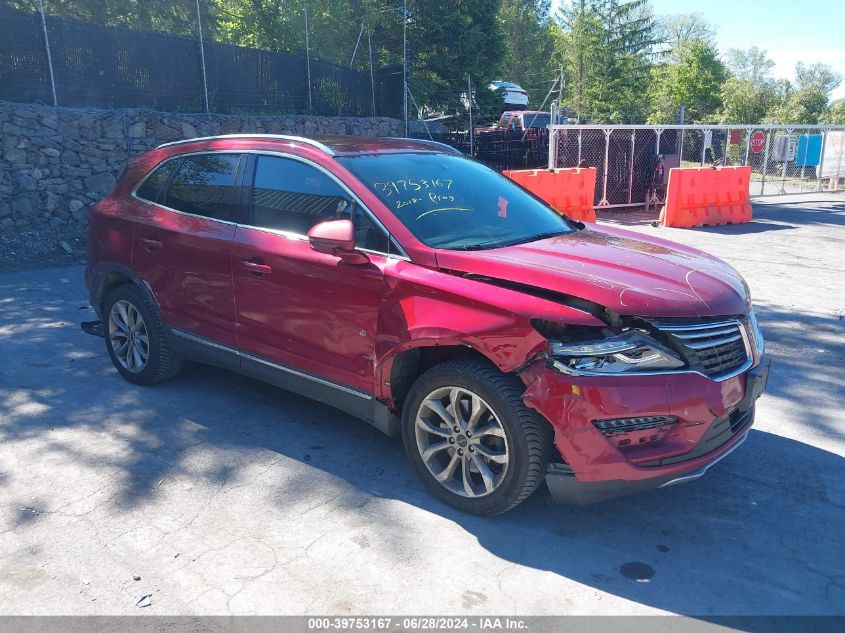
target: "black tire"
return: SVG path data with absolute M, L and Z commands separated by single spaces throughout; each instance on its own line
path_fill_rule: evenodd
M 182 369 L 183 359 L 173 351 L 169 343 L 165 327 L 156 307 L 142 290 L 131 283 L 115 288 L 107 297 L 103 305 L 104 337 L 109 355 L 118 372 L 128 381 L 140 385 L 150 385 L 173 378 Z M 119 361 L 111 340 L 109 319 L 113 306 L 120 301 L 129 302 L 141 316 L 144 322 L 149 340 L 149 350 L 146 364 L 141 371 L 135 372 L 129 370 Z
M 515 376 L 503 374 L 491 364 L 474 360 L 459 359 L 445 362 L 426 371 L 413 383 L 405 400 L 402 418 L 402 436 L 407 455 L 419 477 L 435 497 L 461 511 L 482 516 L 490 516 L 508 511 L 526 499 L 543 482 L 553 439 L 553 428 L 534 411 L 526 407 L 522 398 L 524 387 Z M 436 390 L 451 386 L 467 389 L 478 395 L 489 407 L 496 416 L 505 432 L 509 455 L 508 467 L 497 488 L 482 497 L 462 496 L 439 483 L 426 465 L 418 447 L 416 433 L 416 418 L 422 402 Z

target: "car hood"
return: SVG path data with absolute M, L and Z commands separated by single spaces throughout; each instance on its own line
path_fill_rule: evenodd
M 696 249 L 612 227 L 591 225 L 587 228 L 567 235 L 507 247 L 481 251 L 437 251 L 437 263 L 441 269 L 465 275 L 479 277 L 536 288 L 594 302 L 620 314 L 650 317 L 692 317 L 746 314 L 749 299 L 744 281 L 732 267 L 717 258 Z

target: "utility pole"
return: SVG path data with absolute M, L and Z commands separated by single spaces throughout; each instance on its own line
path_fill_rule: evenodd
M 306 57 L 306 73 L 308 97 L 309 111 L 313 110 L 311 83 L 310 58 L 308 20 L 307 3 L 304 7 L 305 31 Z
M 371 36 L 369 32 L 368 33 L 369 64 L 370 76 L 371 89 L 372 107 L 372 116 L 375 117 L 376 115 L 376 109 L 375 94 L 374 81 L 373 58 L 372 53 Z
M 468 76 L 468 87 L 467 98 L 469 114 L 469 139 L 470 157 L 474 156 L 474 131 L 472 107 L 473 103 L 473 98 L 471 76 Z
M 54 75 L 52 60 L 44 10 L 42 0 L 38 0 L 39 9 L 43 30 L 50 78 L 53 102 L 53 106 L 57 108 L 57 98 Z
M 564 73 L 562 65 L 559 69 L 559 79 L 558 77 L 559 84 L 558 89 L 559 87 L 558 94 L 558 111 L 560 111 L 562 107 L 562 103 L 564 83 Z
M 196 0 L 196 6 L 199 38 L 201 57 L 201 64 L 203 81 L 205 112 L 209 114 L 209 106 L 207 84 L 207 80 L 205 59 L 201 17 L 199 0 Z
M 408 96 L 407 73 L 407 22 L 408 18 L 407 7 L 407 0 L 403 0 L 403 107 L 404 129 L 404 136 L 409 137 L 408 107 Z

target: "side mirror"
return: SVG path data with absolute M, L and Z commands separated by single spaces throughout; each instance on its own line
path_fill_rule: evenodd
M 312 249 L 319 252 L 333 255 L 348 263 L 361 264 L 370 261 L 365 254 L 355 250 L 355 239 L 353 223 L 348 219 L 319 222 L 308 233 L 308 238 Z

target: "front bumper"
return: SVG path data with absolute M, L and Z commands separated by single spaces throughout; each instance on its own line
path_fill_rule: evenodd
M 548 369 L 526 389 L 525 402 L 552 422 L 556 429 L 556 445 L 566 464 L 551 464 L 545 478 L 556 502 L 583 504 L 618 496 L 671 485 L 699 478 L 712 466 L 738 447 L 746 438 L 753 421 L 755 402 L 765 390 L 771 363 L 769 356 L 762 356 L 756 365 L 744 373 L 720 382 L 695 373 L 669 373 L 657 376 L 628 376 L 617 378 L 578 378 L 563 375 Z M 669 429 L 662 431 L 656 441 L 622 447 L 593 426 L 593 420 L 628 416 L 673 416 L 679 421 Z

